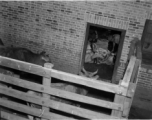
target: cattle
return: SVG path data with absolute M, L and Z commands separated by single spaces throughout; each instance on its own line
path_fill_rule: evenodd
M 40 53 L 35 53 L 25 48 L 18 47 L 14 47 L 12 46 L 8 47 L 4 46 L 4 45 L 1 39 L 0 40 L 0 55 L 6 57 L 7 57 L 18 60 L 34 64 L 42 66 L 44 66 L 44 64 L 49 62 L 50 64 L 51 62 L 51 61 L 48 55 L 43 51 Z M 22 72 L 8 68 L 1 66 L 0 67 L 0 71 L 1 73 L 15 77 L 21 78 L 24 79 L 31 81 L 40 83 L 40 80 L 42 83 L 42 77 L 36 75 L 30 74 L 23 72 Z M 7 86 L 9 85 L 0 82 L 0 86 L 1 84 L 2 86 L 12 88 L 12 86 Z M 29 91 L 22 89 L 18 89 L 20 90 L 25 92 L 29 92 Z M 13 85 L 13 89 L 17 89 L 19 88 L 14 86 Z M 1 96 L 4 99 L 8 99 L 8 98 Z M 26 104 L 25 102 L 24 104 Z
M 18 60 L 30 63 L 35 64 L 42 66 L 44 66 L 44 63 L 49 62 L 51 63 L 51 61 L 46 53 L 44 52 L 39 53 L 39 54 L 31 52 L 31 51 L 25 48 L 15 47 L 11 46 L 9 47 L 5 47 L 2 41 L 0 43 L 0 55 L 3 56 Z M 71 92 L 86 95 L 88 91 L 80 87 L 66 83 L 53 83 L 52 82 L 51 87 L 56 88 L 63 90 L 65 90 Z M 41 80 L 41 83 L 39 84 L 42 84 L 42 77 L 34 75 L 29 74 L 24 72 L 19 73 L 20 77 L 19 75 L 20 78 L 35 82 L 37 82 Z M 50 99 L 52 99 L 56 101 L 64 102 L 65 103 L 74 105 L 78 106 L 80 106 L 69 101 L 60 98 L 52 97 L 51 95 Z M 40 93 L 29 90 L 20 90 L 36 96 L 42 96 L 42 94 Z M 41 109 L 41 106 L 35 105 L 36 104 L 27 103 L 23 103 L 26 104 L 29 106 L 34 107 L 40 109 Z M 32 116 L 28 115 L 28 118 L 32 120 L 33 119 L 39 119 L 37 118 L 33 118 Z M 16 72 L 16 71 L 11 72 L 11 74 L 17 73 Z M 15 87 L 15 88 L 13 87 L 13 89 L 19 89 Z M 9 73 L 8 71 L 8 73 L 7 76 Z
M 34 53 L 29 50 L 25 48 L 16 47 L 10 46 L 12 47 L 5 47 L 3 43 L 4 42 L 0 42 L 0 55 L 3 56 L 11 58 L 18 60 L 24 61 L 29 63 L 36 64 L 42 66 L 44 66 L 44 63 L 49 62 L 51 63 L 51 61 L 48 55 L 47 56 L 45 52 L 38 53 Z M 87 95 L 88 92 L 89 91 L 84 88 L 79 87 L 72 84 L 66 83 L 51 83 L 51 87 L 56 88 L 67 91 L 83 95 Z M 95 75 L 98 71 L 98 70 L 94 72 L 87 72 L 83 67 L 82 70 L 79 74 L 80 76 L 87 77 L 95 79 L 99 78 L 97 77 L 99 76 Z M 31 81 L 37 82 L 39 80 L 33 75 L 27 75 L 27 73 L 21 72 L 20 74 L 20 78 L 26 79 L 30 79 L 28 80 Z M 55 97 L 51 96 L 50 99 L 57 101 L 58 101 L 69 104 L 70 104 L 81 107 L 80 106 L 80 105 L 73 103 L 70 101 Z M 31 91 L 25 91 L 28 93 L 34 96 L 42 96 L 42 94 L 37 92 Z M 34 104 L 28 103 L 26 104 L 32 107 L 35 107 L 39 109 L 42 109 L 42 107 Z M 31 119 L 39 119 L 37 118 L 33 118 L 32 116 L 28 115 L 28 118 Z M 42 77 L 37 76 L 41 79 L 42 82 Z
M 9 47 L 5 47 L 1 39 L 0 40 L 0 55 L 6 57 L 7 57 L 18 60 L 34 64 L 42 66 L 44 66 L 45 63 L 51 63 L 51 59 L 49 57 L 46 53 L 47 52 L 42 51 L 41 53 L 35 53 L 25 48 L 17 47 L 12 47 L 14 46 Z M 16 74 L 20 74 L 20 77 L 24 79 L 24 78 L 27 79 L 34 79 L 36 76 L 36 80 L 38 77 L 35 75 L 28 74 L 27 76 L 27 73 L 23 72 L 21 72 Z M 15 70 L 12 72 L 17 72 L 19 71 L 15 71 Z M 41 77 L 38 78 L 41 79 Z M 1 67 L 2 69 L 2 66 Z

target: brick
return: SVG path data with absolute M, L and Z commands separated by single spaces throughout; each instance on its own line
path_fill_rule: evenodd
M 89 1 L 85 2 L 61 2 L 57 1 L 39 2 L 35 1 L 29 2 L 12 2 L 2 1 L 0 5 L 0 11 L 1 9 L 0 16 L 0 26 L 1 30 L 0 35 L 7 41 L 11 42 L 6 44 L 16 44 L 14 39 L 20 36 L 28 41 L 29 40 L 33 42 L 33 44 L 26 43 L 22 44 L 24 40 L 17 40 L 21 46 L 25 46 L 30 49 L 37 51 L 42 49 L 46 49 L 53 58 L 54 63 L 57 67 L 55 68 L 65 71 L 75 73 L 78 71 L 80 58 L 80 55 L 82 51 L 85 34 L 86 29 L 85 26 L 87 22 L 98 24 L 115 28 L 118 28 L 126 30 L 126 37 L 124 43 L 121 59 L 120 61 L 126 62 L 127 56 L 122 55 L 127 54 L 129 50 L 130 42 L 132 39 L 132 35 L 136 33 L 137 35 L 141 36 L 144 28 L 144 24 L 147 16 L 150 15 L 151 11 L 146 12 L 150 6 L 146 4 L 143 7 L 144 1 L 143 4 L 137 2 L 137 3 L 132 5 L 132 2 L 120 2 L 116 4 L 112 2 L 106 2 L 102 1 L 92 2 Z M 42 48 L 36 46 L 39 44 L 42 45 Z M 67 67 L 70 63 L 71 67 Z M 8 36 L 9 33 L 12 36 Z M 129 25 L 132 26 L 130 29 Z M 108 16 L 104 17 L 103 15 Z M 4 34 L 6 35 L 4 38 Z

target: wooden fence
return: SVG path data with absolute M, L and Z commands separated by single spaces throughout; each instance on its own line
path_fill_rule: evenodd
M 29 120 L 28 115 L 36 117 L 42 120 L 58 120 L 60 119 L 71 120 L 83 118 L 96 120 L 94 119 L 115 119 L 115 118 L 119 119 L 128 117 L 129 112 L 136 87 L 136 78 L 140 61 L 136 56 L 131 56 L 125 73 L 123 78 L 118 85 L 102 81 L 95 80 L 64 72 L 56 70 L 51 68 L 51 63 L 46 63 L 44 67 L 12 59 L 0 56 L 0 65 L 11 68 L 30 73 L 38 75 L 43 76 L 42 84 L 39 84 L 15 77 L 3 74 L 0 74 L 0 82 L 8 84 L 13 86 L 17 86 L 28 89 L 28 90 L 43 93 L 39 96 L 25 92 L 15 89 L 12 87 L 7 87 L 0 84 L 0 95 L 5 95 L 6 98 L 8 97 L 15 98 L 19 99 L 27 103 L 36 104 L 42 107 L 40 109 L 32 107 L 10 99 L 0 98 L 0 117 L 7 120 Z M 103 92 L 107 93 L 107 94 L 111 93 L 114 97 L 111 101 L 106 98 L 100 99 L 88 96 L 78 94 L 56 88 L 51 88 L 52 78 L 55 78 L 67 82 L 73 83 L 77 85 L 80 85 Z M 68 100 L 76 102 L 79 104 L 83 104 L 88 105 L 95 106 L 94 109 L 91 109 L 62 102 L 51 99 L 50 100 L 50 96 L 54 96 Z M 108 113 L 94 110 L 97 108 L 106 109 L 111 111 Z M 19 113 L 24 113 L 24 115 L 20 115 Z

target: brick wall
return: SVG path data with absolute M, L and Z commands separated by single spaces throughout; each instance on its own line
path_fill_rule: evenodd
M 2 38 L 6 45 L 12 44 L 15 46 L 21 46 L 30 49 L 35 52 L 39 52 L 45 50 L 51 57 L 56 69 L 76 74 L 80 66 L 81 56 L 84 42 L 85 38 L 85 34 L 87 22 L 117 28 L 123 29 L 127 31 L 125 38 L 119 67 L 118 68 L 119 76 L 118 74 L 117 79 L 121 78 L 125 68 L 125 65 L 128 54 L 130 43 L 134 36 L 141 38 L 146 18 L 147 19 L 152 19 L 152 2 L 145 2 L 137 0 L 132 1 L 106 1 L 80 1 L 82 2 L 74 1 L 67 2 L 63 1 L 49 1 L 45 2 L 43 1 L 35 2 L 37 1 L 27 2 L 23 2 L 19 1 L 15 2 L 0 1 L 0 38 Z

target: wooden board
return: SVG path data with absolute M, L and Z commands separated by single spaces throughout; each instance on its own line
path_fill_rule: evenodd
M 137 78 L 136 80 L 138 72 L 139 68 L 139 67 L 141 60 L 137 59 L 136 59 L 135 63 L 131 77 L 130 83 L 131 82 L 132 83 L 137 83 Z
M 126 93 L 126 89 L 125 88 L 121 88 L 117 85 L 102 81 L 98 81 L 93 79 L 88 79 L 90 78 L 83 77 L 76 75 L 64 72 L 58 71 L 59 70 L 50 69 L 36 65 L 20 61 L 4 57 L 0 56 L 0 65 L 5 66 L 19 70 L 20 70 L 31 73 L 39 75 L 50 78 L 51 77 L 58 78 L 56 79 L 61 79 L 61 80 L 70 82 L 87 86 L 93 88 L 105 91 L 114 93 L 118 93 L 119 94 L 121 90 L 122 93 Z
M 42 116 L 40 117 L 51 120 L 54 119 L 52 120 L 57 119 L 69 119 L 67 120 L 71 119 L 69 120 L 74 120 L 74 119 L 66 117 L 62 115 L 60 115 L 53 113 L 45 111 L 42 111 L 39 109 L 34 108 L 30 107 L 20 104 L 18 104 L 18 103 L 6 100 L 0 99 L 0 105 L 4 107 L 11 108 L 17 111 L 29 114 L 29 115 L 33 115 L 38 117 Z
M 51 78 L 43 77 L 42 84 L 47 87 L 50 87 L 51 85 Z M 52 69 L 53 66 L 51 65 L 53 64 L 45 63 L 44 66 L 45 67 L 49 69 Z M 50 100 L 50 95 L 48 94 L 43 93 L 43 98 Z M 49 106 L 45 106 L 45 108 L 43 105 L 42 109 L 49 112 L 50 111 Z M 43 120 L 47 120 L 45 119 L 40 119 Z
M 30 120 L 27 118 L 23 118 L 25 117 L 18 116 L 14 114 L 9 113 L 4 111 L 0 111 L 1 113 L 0 120 L 2 118 L 8 120 Z
M 113 93 L 119 93 L 117 94 L 121 93 L 119 92 L 126 93 L 127 90 L 124 88 L 122 88 L 118 85 L 117 85 L 110 83 L 102 81 L 100 81 L 84 77 L 82 77 L 80 76 L 67 73 L 56 70 L 52 70 L 51 75 L 52 77 L 65 81 L 74 83 L 87 86 L 93 88 L 100 90 L 101 90 Z
M 123 105 L 124 103 L 125 97 L 120 95 L 117 95 L 116 93 L 114 101 L 115 103 L 119 103 Z M 122 116 L 122 114 L 123 112 L 119 110 L 112 110 L 112 111 L 111 115 L 116 117 L 121 118 Z
M 103 114 L 105 113 L 94 112 L 94 111 L 81 108 L 70 105 L 63 103 L 52 100 L 51 100 L 48 107 L 52 106 L 50 107 L 57 110 L 58 110 L 74 115 L 85 118 L 92 119 L 101 119 L 116 118 L 118 117 L 113 117 L 109 115 Z M 40 116 L 42 116 L 42 118 L 49 119 L 47 118 L 51 119 L 51 113 L 47 111 L 45 111 L 38 109 L 34 108 L 19 104 L 15 102 L 10 101 L 1 99 L 0 101 L 0 105 L 4 106 L 5 107 L 9 108 L 25 113 L 39 117 Z M 63 119 L 69 119 L 65 117 L 66 116 L 61 115 L 60 117 Z
M 19 81 L 15 82 L 17 83 L 13 82 L 14 84 L 12 85 L 19 85 L 20 87 L 29 88 L 29 89 L 32 88 L 32 90 L 40 92 L 42 92 L 56 96 L 63 98 L 64 98 L 85 103 L 93 105 L 107 108 L 111 109 L 122 110 L 123 108 L 121 104 L 107 101 L 103 100 L 101 100 L 85 96 L 77 94 L 62 90 L 54 88 L 47 87 L 46 86 L 44 90 L 40 89 L 42 88 L 41 86 L 43 85 L 39 85 L 35 83 L 27 82 L 27 83 L 24 81 L 26 83 L 25 85 L 22 81 L 22 84 L 20 84 L 21 82 Z M 26 101 L 33 102 L 34 102 L 38 101 L 38 105 L 39 104 L 47 106 L 49 105 L 45 103 L 46 99 L 43 99 L 38 97 L 38 98 L 26 93 L 25 93 L 15 90 L 8 88 L 7 88 L 0 86 L 0 93 L 8 95 L 14 97 L 22 99 Z M 36 86 L 38 87 L 33 87 Z
M 122 93 L 126 93 L 127 91 L 126 89 L 121 87 L 118 85 L 112 84 L 107 82 L 94 80 L 95 79 L 90 79 L 88 78 L 75 75 L 63 72 L 57 70 L 53 70 L 52 68 L 51 73 L 51 77 L 58 78 L 56 79 L 61 79 L 61 80 L 70 82 L 75 83 L 82 85 L 83 85 L 93 88 L 100 90 L 101 90 L 113 93 L 117 93 L 119 94 L 121 90 Z M 15 79 L 19 80 L 19 79 L 4 75 L 0 74 L 0 78 L 3 79 L 8 79 L 8 80 L 10 79 L 15 80 Z M 21 82 L 24 80 L 20 80 Z
M 134 97 L 135 92 L 136 88 L 136 83 L 130 83 L 129 86 L 127 94 L 127 97 L 131 98 Z
M 136 57 L 132 56 L 131 57 L 131 58 L 127 68 L 123 79 L 121 83 L 121 87 L 122 86 L 126 88 L 128 88 L 131 78 L 134 67 L 136 61 Z
M 42 76 L 50 78 L 51 76 L 51 70 L 47 68 L 37 65 L 21 61 L 5 57 L 0 56 L 0 65 L 3 66 L 15 69 L 26 72 L 31 73 Z

